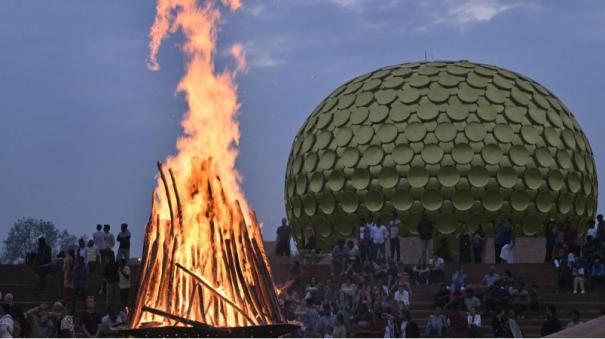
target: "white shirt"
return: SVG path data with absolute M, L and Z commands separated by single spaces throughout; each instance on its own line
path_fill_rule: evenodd
M 83 258 L 84 259 L 84 263 L 88 263 L 88 248 L 86 247 L 81 247 L 83 248 L 78 248 L 78 252 L 77 254 L 78 256 Z
M 473 324 L 479 327 L 481 327 L 482 322 L 480 314 L 476 314 L 473 316 L 469 314 L 467 317 L 468 323 L 469 326 L 473 325 Z
M 105 238 L 105 233 L 101 230 L 98 231 L 93 234 L 93 239 L 96 247 L 100 250 L 102 250 L 106 249 Z
M 410 295 L 408 291 L 404 289 L 402 293 L 400 290 L 397 290 L 394 295 L 394 299 L 396 302 L 403 303 L 406 307 L 409 306 L 410 302 Z
M 387 226 L 382 225 L 378 226 L 379 225 L 374 225 L 372 235 L 374 244 L 383 244 L 388 235 L 388 231 L 386 227 Z
M 399 233 L 401 222 L 398 218 L 394 218 L 396 219 L 392 219 L 389 223 L 390 227 L 390 238 L 395 238 L 399 237 Z
M 14 325 L 14 321 L 11 315 L 7 314 L 4 314 L 0 319 L 0 337 L 3 338 L 11 338 L 13 337 Z

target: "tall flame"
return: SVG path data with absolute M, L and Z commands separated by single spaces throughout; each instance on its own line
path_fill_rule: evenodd
M 237 73 L 245 70 L 245 52 L 242 45 L 236 44 L 230 49 L 235 61 L 235 69 L 219 72 L 215 71 L 214 58 L 216 53 L 217 25 L 220 19 L 220 12 L 213 0 L 208 0 L 201 6 L 194 0 L 158 0 L 155 20 L 150 32 L 150 57 L 147 65 L 153 70 L 159 70 L 157 55 L 162 42 L 169 34 L 182 31 L 185 41 L 182 48 L 187 57 L 186 72 L 178 84 L 177 91 L 185 93 L 189 109 L 182 121 L 184 133 L 177 141 L 178 153 L 166 159 L 167 172 L 159 162 L 158 185 L 154 191 L 150 219 L 146 229 L 139 287 L 131 323 L 132 327 L 178 325 L 190 326 L 192 321 L 217 326 L 240 326 L 270 324 L 283 321 L 263 244 L 259 225 L 249 209 L 239 184 L 241 179 L 235 167 L 238 152 L 236 147 L 240 135 L 236 116 L 239 106 L 234 78 Z M 241 6 L 239 0 L 222 0 L 223 5 L 235 10 Z
M 216 174 L 220 176 L 227 195 L 239 201 L 246 215 L 249 209 L 239 184 L 242 178 L 235 168 L 238 151 L 236 147 L 240 137 L 239 126 L 236 116 L 240 106 L 237 99 L 237 86 L 233 78 L 246 67 L 245 52 L 239 43 L 230 48 L 236 63 L 235 69 L 216 72 L 214 61 L 217 38 L 217 24 L 221 17 L 220 11 L 211 0 L 207 1 L 200 7 L 196 0 L 158 0 L 155 19 L 150 31 L 150 57 L 147 66 L 152 70 L 160 70 L 157 56 L 162 42 L 171 33 L 181 30 L 185 39 L 182 48 L 187 57 L 186 70 L 177 87 L 177 91 L 185 93 L 189 109 L 181 123 L 184 133 L 177 141 L 177 155 L 167 158 L 167 165 L 177 173 L 181 181 L 178 186 L 184 185 L 190 176 L 190 160 L 195 157 L 216 159 L 213 163 Z M 236 11 L 241 5 L 240 0 L 222 0 L 223 4 Z M 161 217 L 168 217 L 168 208 L 160 208 Z M 163 199 L 161 195 L 155 195 L 159 200 Z M 162 186 L 158 180 L 158 189 Z M 167 207 L 166 203 L 159 207 Z

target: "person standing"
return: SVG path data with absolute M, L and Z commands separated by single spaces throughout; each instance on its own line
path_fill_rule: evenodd
M 597 215 L 597 235 L 596 239 L 597 239 L 602 242 L 605 241 L 605 222 L 602 214 L 598 214 L 600 215 Z
M 100 260 L 100 254 L 98 249 L 95 244 L 94 240 L 89 240 L 87 245 L 87 264 L 89 269 L 89 273 L 93 273 L 97 265 L 97 264 Z
M 371 229 L 365 218 L 361 218 L 361 224 L 359 230 L 359 247 L 361 262 L 363 262 L 370 257 L 370 248 L 372 240 L 371 237 Z
M 38 250 L 36 255 L 37 273 L 39 277 L 39 287 L 42 292 L 46 287 L 46 276 L 50 273 L 51 257 L 51 249 L 49 245 L 47 245 L 44 237 L 40 237 L 38 240 Z
M 128 224 L 122 222 L 121 227 L 121 231 L 117 237 L 117 241 L 119 242 L 119 246 L 117 254 L 117 260 L 126 259 L 127 263 L 130 258 L 130 248 L 131 234 L 128 229 Z
M 100 254 L 100 264 L 103 265 L 105 264 L 106 253 L 105 232 L 101 229 L 103 228 L 101 224 L 98 224 L 96 227 L 97 231 L 93 234 L 93 238 L 95 246 L 99 250 Z
M 552 254 L 555 243 L 556 233 L 555 235 L 554 224 L 554 219 L 550 218 L 545 227 L 544 231 L 545 239 L 545 251 L 546 249 L 544 262 L 547 263 L 552 261 Z
M 84 258 L 78 255 L 75 266 L 73 270 L 73 278 L 74 294 L 72 304 L 72 314 L 75 314 L 78 299 L 85 301 L 87 289 L 89 273 L 88 267 L 86 266 L 86 262 Z
M 388 231 L 385 225 L 380 224 L 378 219 L 372 226 L 372 233 L 374 252 L 374 259 L 380 258 L 380 259 L 384 260 L 386 256 L 386 240 L 388 236 Z
M 393 211 L 393 216 L 389 223 L 390 251 L 390 259 L 394 261 L 395 253 L 397 254 L 396 261 L 400 263 L 400 244 L 399 233 L 401 224 L 401 220 L 398 217 L 397 213 Z
M 421 242 L 421 254 L 420 258 L 427 262 L 432 255 L 432 239 L 434 227 L 432 222 L 430 221 L 425 213 L 423 213 L 421 220 L 417 226 L 417 230 L 419 238 Z
M 477 230 L 473 233 L 472 240 L 472 245 L 474 261 L 476 263 L 480 263 L 482 262 L 484 242 L 485 242 L 485 235 L 482 224 L 479 224 Z
M 78 247 L 76 253 L 76 258 L 81 257 L 84 259 L 84 263 L 86 266 L 88 262 L 87 257 L 88 259 L 88 250 L 86 246 L 85 240 L 82 237 L 78 242 Z
M 109 250 L 107 257 L 107 261 L 104 267 L 104 277 L 106 285 L 106 303 L 109 305 L 119 303 L 119 269 L 118 265 L 115 261 L 113 251 Z
M 502 247 L 511 242 L 512 234 L 512 222 L 509 218 L 505 222 L 497 227 L 495 234 L 494 242 L 495 256 L 496 263 L 502 263 L 501 253 Z
M 86 307 L 85 312 L 82 313 L 79 318 L 80 328 L 86 337 L 91 338 L 98 338 L 100 334 L 101 330 L 101 315 L 95 311 L 95 303 L 94 296 L 88 296 L 86 300 Z
M 114 255 L 114 262 L 115 260 L 115 255 L 113 252 L 113 248 L 115 245 L 115 238 L 113 234 L 110 230 L 111 228 L 109 224 L 105 224 L 103 228 L 104 234 L 104 239 L 106 252 L 105 252 L 107 256 L 106 260 L 107 262 L 110 254 L 110 252 L 113 257 Z
M 471 236 L 470 232 L 466 226 L 464 226 L 463 231 L 459 237 L 459 263 L 467 263 L 471 262 Z
M 131 286 L 130 269 L 128 265 L 126 260 L 122 259 L 119 262 L 119 276 L 120 298 L 120 302 L 123 308 L 128 304 L 129 291 Z
M 286 217 L 281 219 L 282 224 L 277 228 L 276 247 L 276 253 L 279 257 L 283 256 L 290 257 L 291 228 L 287 223 Z
M 71 301 L 74 296 L 74 288 L 73 273 L 75 265 L 75 250 L 71 249 L 68 252 L 68 254 L 63 263 L 63 272 L 64 276 L 63 281 L 63 299 L 66 301 Z

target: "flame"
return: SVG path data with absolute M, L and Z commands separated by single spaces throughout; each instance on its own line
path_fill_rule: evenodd
M 222 15 L 213 0 L 208 0 L 200 6 L 196 0 L 158 0 L 155 21 L 150 30 L 150 55 L 147 66 L 152 70 L 159 70 L 158 53 L 163 40 L 180 29 L 184 37 L 182 48 L 187 58 L 186 71 L 176 89 L 184 93 L 189 107 L 182 121 L 183 135 L 177 139 L 177 154 L 166 159 L 167 174 L 162 164 L 158 164 L 160 172 L 153 195 L 150 219 L 146 230 L 139 288 L 131 326 L 190 325 L 187 319 L 215 326 L 238 326 L 268 324 L 283 321 L 277 302 L 276 294 L 263 244 L 259 225 L 250 210 L 240 187 L 241 177 L 235 167 L 238 154 L 237 146 L 240 135 L 236 118 L 239 107 L 235 75 L 246 70 L 245 51 L 241 44 L 232 45 L 230 53 L 235 60 L 235 69 L 217 72 L 214 65 L 217 37 L 217 25 Z M 222 4 L 233 11 L 242 6 L 239 0 L 221 0 Z

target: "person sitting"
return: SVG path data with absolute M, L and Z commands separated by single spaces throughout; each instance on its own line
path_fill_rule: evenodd
M 343 273 L 346 260 L 348 256 L 348 251 L 345 245 L 345 239 L 339 239 L 336 246 L 332 249 L 332 275 L 340 275 Z
M 0 338 L 10 338 L 14 337 L 15 329 L 15 322 L 10 312 L 10 306 L 4 303 L 0 305 Z
M 347 240 L 347 257 L 345 267 L 345 274 L 350 274 L 354 271 L 359 270 L 361 262 L 360 259 L 360 251 L 358 245 L 355 244 L 353 240 Z
M 104 316 L 101 320 L 101 333 L 106 335 L 113 336 L 111 334 L 113 331 L 123 329 L 127 327 L 127 318 L 124 312 L 121 311 L 118 304 L 111 304 L 108 310 L 108 314 Z
M 447 284 L 442 284 L 439 291 L 437 293 L 434 298 L 435 302 L 435 306 L 437 307 L 437 306 L 442 308 L 447 304 L 449 303 L 450 299 L 450 293 L 447 288 Z
M 556 313 L 556 309 L 555 305 L 547 305 L 546 315 L 546 319 L 543 323 L 541 329 L 541 336 L 544 337 L 559 331 L 562 329 L 561 323 Z
M 569 329 L 578 325 L 582 323 L 582 322 L 580 319 L 580 312 L 576 310 L 572 310 L 570 320 L 567 324 L 565 329 Z
M 517 317 L 515 312 L 511 308 L 508 312 L 508 327 L 510 331 L 511 336 L 514 338 L 522 338 L 525 336 L 524 335 L 519 325 L 518 325 L 516 317 Z
M 86 308 L 84 312 L 79 316 L 80 329 L 85 336 L 89 338 L 98 338 L 100 334 L 101 330 L 101 317 L 95 310 L 95 303 L 94 296 L 88 296 L 86 299 Z
M 445 264 L 445 260 L 435 254 L 433 254 L 433 255 L 429 261 L 428 265 L 431 272 L 431 274 L 430 281 L 434 283 L 435 282 L 441 282 L 445 281 L 445 273 L 444 268 Z
M 357 288 L 356 284 L 352 281 L 351 277 L 347 277 L 344 283 L 341 284 L 340 290 L 343 294 L 345 301 L 348 305 L 353 305 L 353 301 L 357 292 Z
M 533 284 L 529 292 L 529 309 L 532 311 L 538 311 L 540 310 L 541 300 L 542 298 L 539 293 L 539 286 L 535 284 Z
M 316 300 L 320 299 L 319 296 L 319 286 L 317 282 L 317 278 L 315 277 L 311 277 L 310 281 L 305 288 L 304 300 Z
M 523 317 L 523 312 L 525 312 L 529 307 L 530 300 L 529 296 L 530 296 L 529 292 L 525 287 L 525 282 L 519 282 L 511 289 L 512 307 L 515 313 L 515 317 Z
M 458 289 L 451 293 L 451 302 L 453 302 L 454 301 L 459 303 L 463 303 L 467 295 L 466 291 L 464 287 L 459 287 Z
M 503 286 L 508 289 L 512 288 L 515 284 L 515 278 L 511 271 L 508 269 L 506 269 L 503 276 L 501 280 Z
M 482 322 L 481 315 L 478 313 L 476 308 L 470 308 L 467 314 L 467 321 L 469 330 L 468 331 L 468 337 L 472 338 L 476 338 L 481 337 L 481 332 Z
M 402 312 L 409 309 L 410 303 L 410 297 L 409 286 L 405 285 L 400 285 L 398 289 L 395 293 L 393 299 L 397 305 L 400 312 Z
M 419 328 L 416 322 L 412 320 L 411 313 L 408 311 L 404 311 L 401 316 L 401 321 L 399 325 L 399 329 L 400 331 L 401 337 L 408 338 L 420 338 L 420 333 Z
M 509 324 L 505 309 L 501 308 L 496 310 L 494 317 L 492 319 L 492 324 L 493 338 L 513 337 L 509 327 Z
M 427 323 L 425 333 L 426 337 L 444 337 L 445 331 L 447 324 L 447 320 L 441 312 L 441 307 L 437 306 L 434 310 L 429 319 Z
M 580 289 L 582 294 L 585 294 L 585 270 L 583 266 L 580 262 L 576 262 L 573 267 L 572 271 L 573 281 L 573 294 L 577 294 L 578 293 L 578 289 Z
M 591 289 L 592 287 L 593 291 L 597 284 L 605 284 L 605 265 L 599 258 L 595 258 L 591 270 Z
M 472 308 L 473 309 L 477 310 L 480 308 L 481 302 L 477 296 L 475 296 L 474 292 L 472 289 L 468 289 L 466 297 L 464 299 L 464 304 L 466 311 L 470 312 Z
M 490 288 L 496 281 L 500 279 L 500 277 L 498 273 L 496 273 L 494 265 L 489 267 L 489 272 L 485 275 L 481 281 L 481 284 L 487 288 Z
M 453 292 L 458 290 L 462 287 L 466 287 L 467 281 L 467 275 L 463 270 L 462 266 L 459 266 L 458 268 L 452 275 L 450 287 L 450 291 Z
M 453 301 L 448 305 L 446 305 L 447 315 L 448 333 L 447 333 L 449 337 L 460 338 L 467 336 L 468 328 L 468 322 L 467 317 L 465 312 L 461 311 L 460 307 L 460 303 L 457 301 Z
M 501 281 L 497 280 L 487 292 L 484 297 L 485 299 L 485 303 L 487 311 L 500 309 L 503 308 L 507 308 L 510 297 L 509 290 L 502 286 Z
M 412 276 L 415 284 L 423 284 L 428 285 L 429 283 L 430 274 L 430 270 L 423 259 L 421 257 L 418 261 L 417 265 L 414 266 L 413 270 L 413 274 Z
M 334 326 L 332 332 L 332 337 L 335 338 L 343 338 L 347 337 L 347 330 L 345 325 L 344 316 L 341 314 L 337 314 L 335 320 Z
M 601 242 L 596 238 L 590 236 L 586 236 L 586 242 L 581 249 L 581 253 L 582 257 L 587 258 L 596 258 L 602 256 L 605 250 Z

